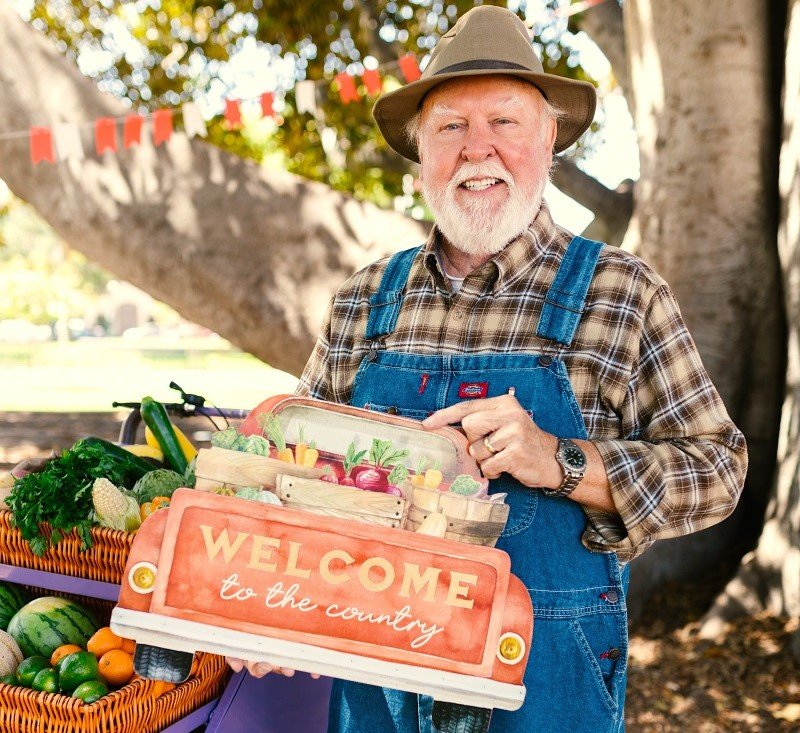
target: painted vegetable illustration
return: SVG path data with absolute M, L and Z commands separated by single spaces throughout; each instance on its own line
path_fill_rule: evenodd
M 425 470 L 428 463 L 429 462 L 427 458 L 423 456 L 418 459 L 415 473 L 411 478 L 412 486 L 420 488 L 424 486 L 425 474 Z
M 438 460 L 434 462 L 433 466 L 425 471 L 423 482 L 424 488 L 433 489 L 437 489 L 441 484 L 443 477 L 442 471 L 440 469 L 440 461 Z
M 357 451 L 355 445 L 352 441 L 348 446 L 343 461 L 344 476 L 337 482 L 342 485 L 356 486 L 355 482 L 351 475 L 352 469 L 359 465 L 367 454 L 367 450 Z
M 279 420 L 274 414 L 270 413 L 259 418 L 262 425 L 262 429 L 270 441 L 275 444 L 277 451 L 276 458 L 287 463 L 295 463 L 295 459 L 294 454 L 291 449 L 287 447 L 284 433 Z

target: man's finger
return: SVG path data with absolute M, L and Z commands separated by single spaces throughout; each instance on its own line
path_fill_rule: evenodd
M 448 425 L 460 423 L 466 416 L 477 412 L 489 410 L 494 408 L 496 403 L 495 398 L 463 401 L 437 411 L 421 422 L 426 429 L 435 429 Z

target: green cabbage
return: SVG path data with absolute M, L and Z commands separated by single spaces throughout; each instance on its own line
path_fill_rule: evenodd
M 268 440 L 258 435 L 253 435 L 246 438 L 243 448 L 240 449 L 245 452 L 262 456 L 269 456 L 270 450 L 270 444 Z
M 449 488 L 449 492 L 464 496 L 471 496 L 477 494 L 481 488 L 481 483 L 468 475 L 462 474 L 463 475 L 456 476 Z
M 232 427 L 226 429 L 215 433 L 211 436 L 211 445 L 216 447 L 236 450 L 235 446 L 239 441 L 240 435 L 236 429 Z
M 255 487 L 244 487 L 236 491 L 236 497 L 245 499 L 258 501 L 269 504 L 281 505 L 281 501 L 274 493 Z

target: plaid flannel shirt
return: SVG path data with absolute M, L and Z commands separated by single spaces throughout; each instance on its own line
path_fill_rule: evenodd
M 521 236 L 467 277 L 458 293 L 453 293 L 436 260 L 439 233 L 434 227 L 423 250 L 415 259 L 407 283 L 405 298 L 395 331 L 386 338 L 385 349 L 423 354 L 465 354 L 514 353 L 547 354 L 563 360 L 589 433 L 604 461 L 618 517 L 584 508 L 588 519 L 582 542 L 592 551 L 616 551 L 621 562 L 630 561 L 657 540 L 691 533 L 719 522 L 733 510 L 741 492 L 747 465 L 745 440 L 729 416 L 704 367 L 668 284 L 645 263 L 627 252 L 608 246 L 602 250 L 586 300 L 587 305 L 571 345 L 567 348 L 537 336 L 536 329 L 544 298 L 572 235 L 554 223 L 545 202 L 535 220 Z M 365 337 L 370 295 L 378 288 L 388 257 L 354 274 L 334 295 L 319 338 L 298 386 L 298 393 L 334 402 L 349 402 L 355 374 L 368 349 Z

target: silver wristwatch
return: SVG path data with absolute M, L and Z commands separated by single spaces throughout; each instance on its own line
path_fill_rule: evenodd
M 577 486 L 584 476 L 587 465 L 587 460 L 585 454 L 581 448 L 571 440 L 559 438 L 557 451 L 555 456 L 564 473 L 564 477 L 559 487 L 555 490 L 542 489 L 546 496 L 568 496 Z

